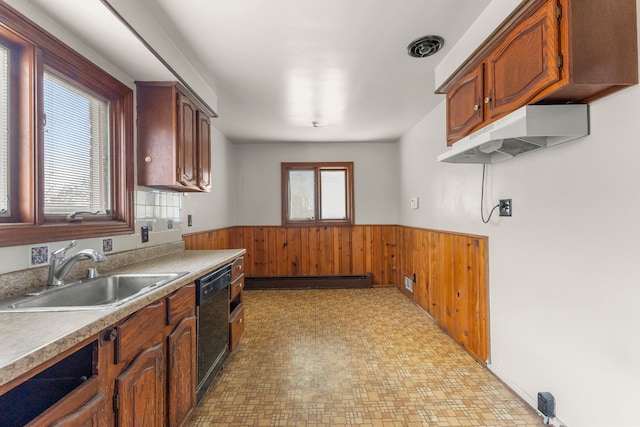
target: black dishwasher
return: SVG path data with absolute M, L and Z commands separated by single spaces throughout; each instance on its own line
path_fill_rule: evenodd
M 229 309 L 229 287 L 231 280 L 231 265 L 226 265 L 196 280 L 196 302 L 198 307 L 197 344 L 198 351 L 197 360 L 198 365 L 197 378 L 197 403 L 201 400 L 229 353 L 228 347 L 229 335 L 228 317 Z

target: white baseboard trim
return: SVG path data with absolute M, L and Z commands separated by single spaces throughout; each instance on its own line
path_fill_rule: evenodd
M 525 391 L 525 390 L 512 380 L 506 375 L 502 373 L 499 367 L 494 364 L 487 363 L 487 368 L 499 378 L 503 382 L 517 394 L 529 405 L 535 410 L 537 411 L 537 396 L 532 396 Z M 554 417 L 549 420 L 549 425 L 556 427 L 566 427 L 568 426 L 558 418 Z

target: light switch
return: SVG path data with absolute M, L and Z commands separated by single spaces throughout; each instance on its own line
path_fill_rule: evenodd
M 419 207 L 419 199 L 417 196 L 410 198 L 411 209 L 417 210 Z

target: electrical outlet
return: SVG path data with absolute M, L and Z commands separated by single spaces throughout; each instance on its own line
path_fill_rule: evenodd
M 416 197 L 412 197 L 410 200 L 411 209 L 417 210 L 419 207 L 419 199 L 416 195 Z
M 538 410 L 546 417 L 555 417 L 555 399 L 553 395 L 549 392 L 539 392 L 537 396 L 538 396 Z
M 145 243 L 149 241 L 149 228 L 146 226 L 142 226 L 141 229 L 141 239 L 142 243 Z
M 499 216 L 512 216 L 512 199 L 501 199 L 499 202 Z
M 406 276 L 404 276 L 404 286 L 407 291 L 412 292 L 413 292 L 413 288 L 414 282 L 410 277 Z
M 190 213 L 187 217 L 187 224 L 190 228 L 192 225 L 192 216 Z

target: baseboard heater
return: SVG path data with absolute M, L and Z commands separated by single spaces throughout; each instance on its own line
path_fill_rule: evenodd
M 363 275 L 320 276 L 289 276 L 267 277 L 249 277 L 245 278 L 245 290 L 274 289 L 333 289 L 356 288 L 365 288 L 372 287 L 372 276 L 370 272 Z

